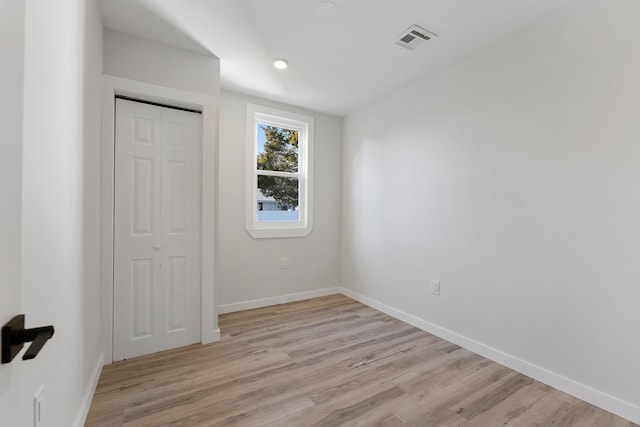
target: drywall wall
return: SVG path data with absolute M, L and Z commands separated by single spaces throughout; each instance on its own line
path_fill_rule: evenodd
M 318 294 L 319 290 L 336 287 L 339 283 L 340 201 L 342 119 L 260 99 L 223 91 L 221 95 L 220 112 L 219 170 L 218 201 L 218 231 L 216 269 L 216 294 L 221 313 L 285 301 L 287 295 L 294 299 Z M 305 238 L 265 239 L 253 239 L 245 230 L 246 120 L 248 103 L 281 109 L 314 117 L 315 128 L 314 151 L 314 226 L 312 232 Z M 280 269 L 280 259 L 287 256 L 288 269 Z
M 24 6 L 23 0 L 0 0 L 0 51 L 3 55 L 3 63 L 0 69 L 0 149 L 0 218 L 0 326 L 21 312 L 21 286 L 20 282 L 21 236 L 22 125 L 23 86 Z M 15 363 L 0 365 L 0 412 L 3 425 L 18 426 L 23 422 L 23 415 L 19 409 L 22 398 L 20 379 L 22 375 L 23 366 Z
M 502 355 L 512 366 L 520 365 L 598 404 L 640 422 L 640 390 L 635 379 L 640 378 L 638 327 L 640 323 L 640 272 L 638 262 L 640 235 L 640 169 L 637 162 L 640 157 L 640 56 L 638 52 L 640 3 L 630 0 L 610 2 L 582 1 L 461 61 L 344 118 L 342 285 L 361 297 L 369 299 L 468 344 Z M 430 294 L 430 280 L 441 280 L 441 297 Z
M 63 0 L 55 2 L 25 1 L 24 92 L 22 187 L 22 233 L 21 244 L 22 310 L 26 315 L 27 328 L 53 324 L 57 331 L 35 360 L 13 362 L 21 365 L 21 389 L 20 406 L 14 409 L 18 414 L 20 426 L 32 425 L 33 409 L 32 399 L 38 389 L 43 386 L 44 405 L 42 409 L 43 425 L 58 426 L 82 426 L 101 363 L 99 340 L 99 271 L 96 261 L 99 243 L 95 233 L 87 234 L 86 230 L 99 223 L 96 206 L 99 200 L 99 188 L 95 175 L 86 171 L 99 170 L 100 165 L 96 158 L 96 148 L 99 143 L 99 101 L 94 88 L 101 80 L 102 27 L 95 0 Z
M 84 359 L 83 374 L 87 381 L 82 399 L 79 403 L 76 418 L 76 425 L 83 425 L 90 405 L 97 377 L 101 370 L 99 365 L 102 358 L 102 347 L 101 324 L 103 320 L 100 314 L 101 294 L 101 196 L 101 103 L 103 76 L 102 72 L 103 48 L 103 27 L 97 0 L 87 0 L 86 4 L 85 17 L 84 68 L 84 109 L 83 174 L 83 277 L 82 281 L 83 311 L 83 339 L 85 348 L 90 349 Z M 100 354 L 100 360 L 96 360 L 96 354 Z
M 147 40 L 108 29 L 104 33 L 104 73 L 115 76 L 155 84 L 161 86 L 218 97 L 220 66 L 219 59 L 213 56 L 206 56 L 179 48 Z

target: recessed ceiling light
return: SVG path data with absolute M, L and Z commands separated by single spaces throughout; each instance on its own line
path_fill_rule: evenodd
M 327 1 L 321 1 L 323 2 L 319 2 L 316 6 L 316 14 L 322 17 L 331 17 L 335 15 L 337 10 L 337 6 L 333 2 Z
M 280 70 L 283 70 L 287 68 L 288 66 L 288 61 L 285 59 L 275 59 L 273 63 L 274 67 Z

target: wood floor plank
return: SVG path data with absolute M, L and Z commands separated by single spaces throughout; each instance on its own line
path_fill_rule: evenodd
M 210 345 L 195 345 L 115 363 L 104 368 L 91 407 L 86 426 L 108 427 L 175 426 L 273 427 L 292 426 L 350 426 L 478 427 L 591 426 L 632 427 L 636 425 L 377 311 L 341 295 L 334 295 L 305 301 L 220 315 L 221 341 Z
M 488 412 L 498 404 L 510 396 L 521 388 L 531 384 L 533 380 L 521 374 L 514 373 L 504 377 L 499 381 L 491 385 L 480 390 L 474 395 L 456 405 L 457 409 L 455 412 L 468 420 L 471 420 L 480 414 Z
M 330 413 L 320 421 L 311 425 L 314 427 L 327 427 L 341 425 L 357 418 L 365 414 L 386 401 L 394 399 L 406 393 L 399 386 L 395 386 L 347 407 L 341 408 Z

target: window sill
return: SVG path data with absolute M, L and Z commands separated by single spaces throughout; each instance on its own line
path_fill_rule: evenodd
M 255 228 L 251 228 L 247 227 L 246 229 L 249 235 L 255 239 L 270 238 L 288 238 L 305 237 L 309 235 L 312 230 L 312 227 L 288 228 L 269 228 L 265 227 Z

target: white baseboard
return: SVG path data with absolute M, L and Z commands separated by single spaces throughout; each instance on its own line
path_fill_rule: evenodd
M 222 314 L 275 305 L 299 301 L 314 298 L 337 294 L 341 294 L 341 288 L 334 287 L 324 289 L 284 295 L 274 297 L 252 300 L 229 304 L 220 305 L 218 308 L 218 313 Z
M 90 408 L 96 389 L 102 370 L 104 363 L 104 355 L 102 352 L 99 356 L 89 383 L 86 389 L 80 405 L 79 411 L 73 426 L 80 427 L 84 427 Z
M 640 407 L 580 383 L 479 342 L 395 308 L 346 288 L 339 288 L 342 294 L 380 311 L 395 318 L 439 337 L 539 381 L 635 423 L 640 425 Z

